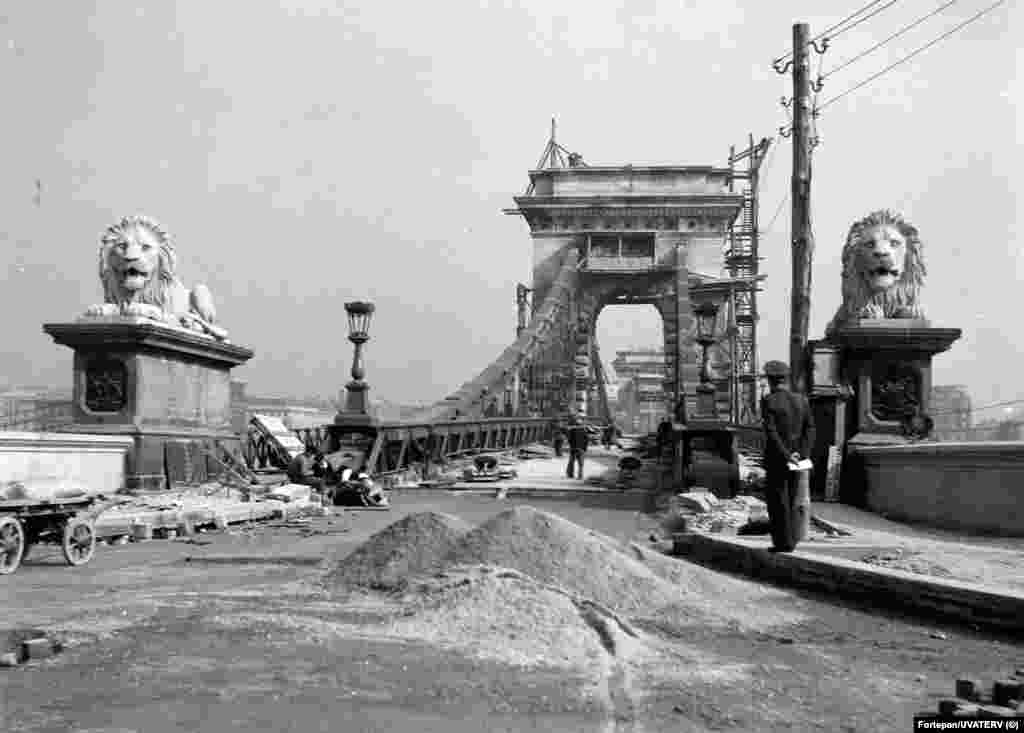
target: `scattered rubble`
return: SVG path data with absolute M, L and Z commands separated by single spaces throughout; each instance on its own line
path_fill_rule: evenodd
M 721 499 L 707 489 L 698 488 L 673 496 L 669 501 L 661 527 L 667 535 L 679 533 L 692 532 L 733 535 L 767 535 L 770 529 L 767 505 L 762 499 L 749 495 L 742 495 L 729 499 Z M 820 518 L 811 516 L 811 529 L 818 533 L 818 538 L 835 538 L 843 536 L 851 536 L 851 532 Z
M 767 518 L 767 507 L 763 501 L 751 496 L 741 496 L 730 499 L 720 499 L 707 489 L 695 489 L 695 490 L 677 495 L 671 499 L 662 525 L 665 532 L 669 534 L 684 532 L 704 532 L 722 534 L 738 534 L 741 528 L 749 524 L 762 521 Z
M 157 494 L 120 495 L 93 513 L 97 537 L 109 544 L 122 544 L 130 540 L 145 541 L 157 538 L 173 539 L 178 536 L 187 537 L 210 528 L 224 530 L 232 524 L 273 519 L 286 519 L 303 516 L 319 516 L 325 513 L 320 497 L 312 493 L 309 486 L 295 484 L 267 487 L 267 492 L 261 495 L 216 484 L 179 488 Z
M 872 565 L 933 577 L 952 578 L 953 574 L 945 567 L 922 556 L 922 552 L 903 549 L 894 549 L 874 552 L 868 554 L 860 558 L 861 562 Z

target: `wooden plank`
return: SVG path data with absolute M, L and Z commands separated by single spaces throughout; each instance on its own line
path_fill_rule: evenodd
M 826 502 L 839 502 L 841 466 L 842 468 L 842 454 L 839 446 L 831 445 L 828 450 L 824 498 Z

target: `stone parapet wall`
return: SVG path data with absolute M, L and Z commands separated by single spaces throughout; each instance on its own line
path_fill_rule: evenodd
M 894 519 L 925 522 L 939 527 L 1024 536 L 1024 442 L 913 443 L 904 445 L 860 446 L 852 449 L 854 459 L 861 464 L 865 483 L 865 501 L 868 508 Z
M 0 482 L 43 480 L 65 480 L 93 493 L 113 493 L 125 486 L 126 460 L 134 439 L 128 437 L 82 434 L 42 433 L 5 431 L 0 433 Z

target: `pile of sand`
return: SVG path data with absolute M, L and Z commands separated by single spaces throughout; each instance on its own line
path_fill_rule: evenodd
M 517 506 L 499 514 L 459 538 L 446 559 L 446 564 L 484 564 L 515 569 L 539 582 L 551 584 L 614 609 L 632 614 L 679 599 L 679 591 L 642 564 L 625 553 L 615 540 L 584 528 L 561 517 L 526 506 Z
M 562 517 L 527 506 L 516 506 L 500 513 L 475 528 L 457 517 L 431 512 L 410 515 L 374 535 L 325 576 L 327 588 L 357 588 L 407 591 L 404 601 L 413 605 L 417 614 L 428 608 L 448 607 L 453 588 L 443 578 L 472 569 L 513 569 L 540 588 L 546 588 L 575 601 L 590 601 L 625 618 L 653 617 L 676 624 L 739 623 L 745 627 L 796 621 L 792 609 L 761 607 L 756 613 L 751 610 L 773 596 L 780 597 L 784 593 L 668 557 L 637 544 L 624 545 L 611 538 L 578 525 Z M 489 612 L 475 606 L 469 613 L 486 617 Z M 509 575 L 495 571 L 492 577 L 501 581 Z M 442 579 L 440 584 L 428 581 L 431 577 Z
M 459 518 L 442 513 L 423 512 L 408 515 L 375 534 L 344 559 L 325 577 L 328 585 L 355 585 L 385 589 L 401 587 L 411 576 L 439 572 L 445 565 L 445 558 L 457 538 L 471 530 L 472 526 Z
M 413 602 L 406 596 L 405 613 L 395 614 L 384 635 L 435 642 L 462 649 L 476 656 L 495 659 L 522 666 L 589 667 L 603 655 L 601 638 L 594 632 L 593 623 L 573 600 L 565 594 L 512 571 L 485 566 L 454 568 L 439 577 L 422 580 L 416 583 Z M 610 619 L 606 624 L 618 640 L 625 635 Z M 618 652 L 621 643 L 613 647 Z

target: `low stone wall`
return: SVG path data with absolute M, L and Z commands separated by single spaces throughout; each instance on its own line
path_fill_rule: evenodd
M 862 446 L 851 449 L 862 464 L 866 492 L 865 497 L 867 508 L 895 519 L 924 522 L 941 527 L 1018 535 L 1024 535 L 1024 442 L 997 442 L 922 443 L 884 446 Z
M 91 493 L 112 493 L 124 487 L 127 454 L 133 447 L 133 438 L 84 434 L 13 432 L 0 431 L 0 482 L 34 480 L 62 480 L 73 481 Z

